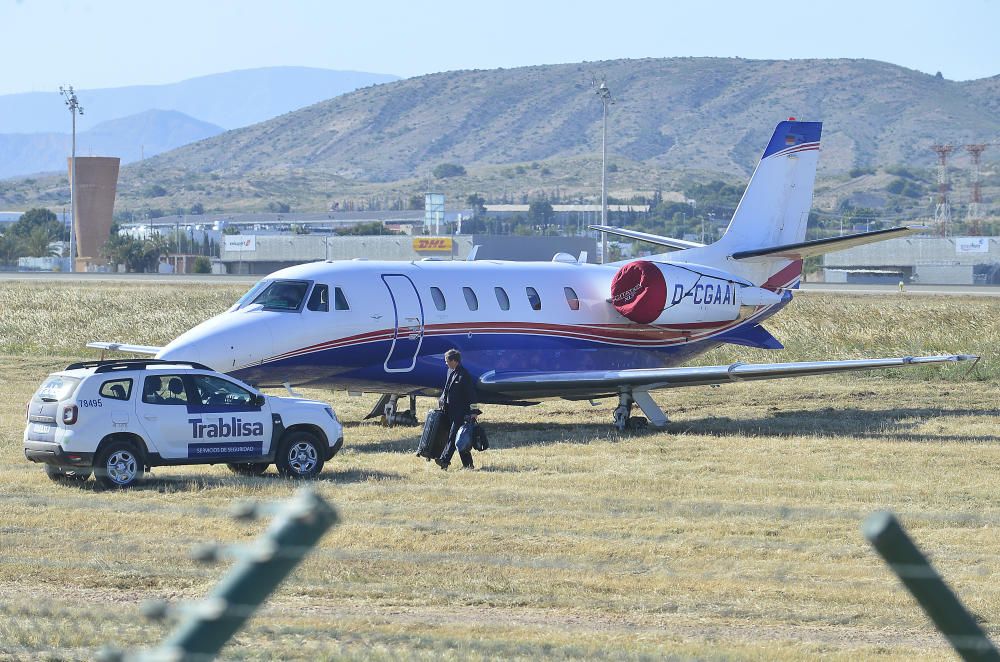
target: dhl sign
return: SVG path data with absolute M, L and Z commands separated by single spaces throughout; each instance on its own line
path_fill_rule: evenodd
M 417 252 L 452 252 L 453 246 L 451 238 L 443 237 L 417 237 L 412 239 L 413 245 L 413 250 Z

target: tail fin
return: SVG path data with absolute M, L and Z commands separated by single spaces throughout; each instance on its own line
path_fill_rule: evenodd
M 804 122 L 789 120 L 778 124 L 755 170 L 725 233 L 710 249 L 712 253 L 726 255 L 781 245 L 802 242 L 805 238 L 809 212 L 811 208 L 822 126 L 822 122 Z M 754 273 L 745 274 L 755 282 L 776 287 L 794 285 L 801 273 L 801 261 L 775 257 L 773 261 L 747 268 Z
M 802 242 L 805 238 L 808 215 L 811 207 L 822 123 L 812 122 L 784 121 L 778 124 L 755 170 L 725 233 L 719 243 L 731 252 Z

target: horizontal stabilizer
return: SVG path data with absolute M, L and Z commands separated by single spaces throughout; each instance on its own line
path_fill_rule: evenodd
M 590 225 L 589 229 L 598 231 L 607 234 L 611 234 L 675 249 L 681 250 L 701 247 L 705 244 L 664 237 L 657 235 L 614 227 L 601 225 Z
M 853 247 L 924 232 L 928 229 L 924 226 L 904 226 L 890 229 L 845 235 L 838 237 L 821 239 L 750 250 L 737 251 L 731 255 L 731 259 L 742 260 L 784 258 L 796 260 L 842 250 Z
M 579 397 L 585 394 L 595 397 L 618 394 L 622 389 L 647 390 L 719 384 L 742 381 L 798 377 L 849 371 L 907 367 L 916 365 L 978 360 L 978 355 L 948 355 L 851 360 L 754 364 L 735 363 L 730 365 L 601 371 L 525 372 L 488 372 L 481 376 L 478 388 L 487 392 L 509 395 L 519 394 L 523 397 Z
M 114 351 L 137 354 L 156 355 L 163 347 L 135 345 L 131 345 L 122 343 L 106 342 L 91 342 L 86 345 L 88 347 L 100 349 L 107 351 Z

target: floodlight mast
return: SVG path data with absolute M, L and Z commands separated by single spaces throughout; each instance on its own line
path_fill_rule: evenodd
M 609 104 L 613 104 L 614 100 L 609 89 L 604 81 L 602 81 L 596 92 L 602 103 L 603 107 L 602 155 L 601 207 L 601 224 L 607 226 L 607 172 L 606 159 L 607 151 L 606 146 L 608 119 L 608 108 Z M 606 260 L 607 244 L 606 233 L 601 232 L 602 240 L 601 263 L 603 264 Z
M 71 174 L 71 218 L 69 244 L 70 272 L 75 272 L 75 237 L 74 233 L 77 217 L 77 201 L 76 188 L 77 184 L 76 161 L 76 113 L 83 114 L 83 109 L 80 105 L 72 85 L 64 87 L 60 86 L 60 93 L 64 97 L 66 106 L 70 109 L 72 120 Z

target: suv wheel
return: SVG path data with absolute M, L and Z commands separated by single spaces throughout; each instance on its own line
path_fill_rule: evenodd
M 89 478 L 92 472 L 86 469 L 63 467 L 49 464 L 45 464 L 45 470 L 46 474 L 50 480 L 61 482 L 64 481 L 84 482 Z
M 144 470 L 143 462 L 134 445 L 123 441 L 117 441 L 109 444 L 96 455 L 94 465 L 94 471 L 96 479 L 100 485 L 106 488 L 119 489 L 131 486 L 142 477 Z
M 269 465 L 268 463 L 230 463 L 226 466 L 234 473 L 241 476 L 259 476 L 266 472 Z
M 286 435 L 277 454 L 275 464 L 279 474 L 284 477 L 299 479 L 313 478 L 321 472 L 324 463 L 322 445 L 315 436 L 307 432 L 293 432 Z

